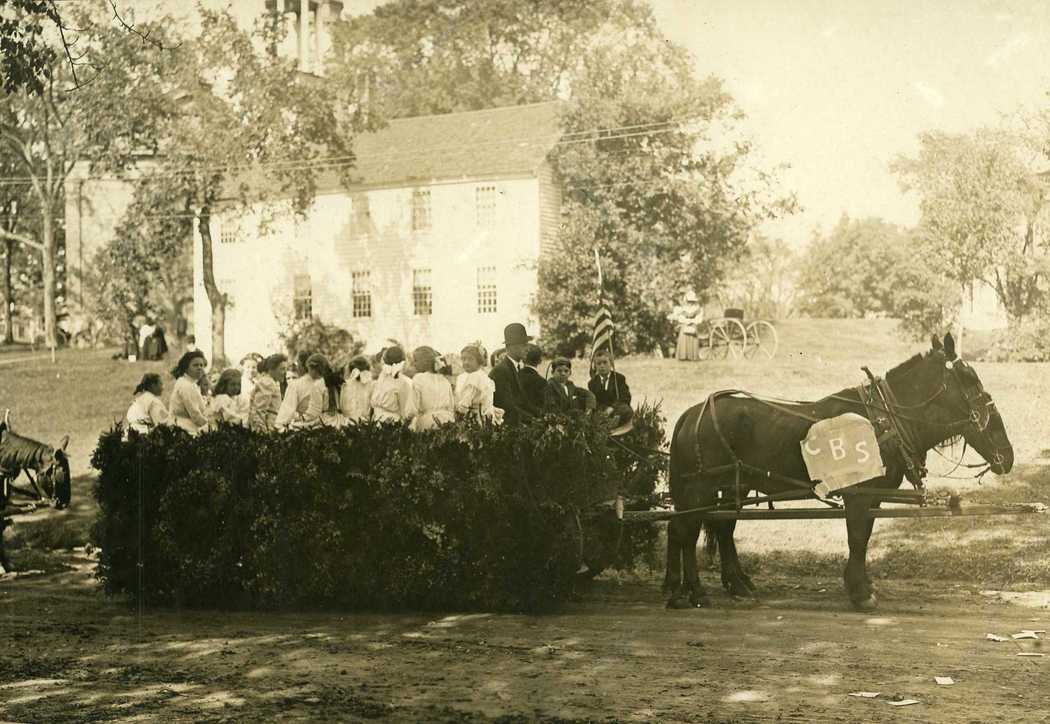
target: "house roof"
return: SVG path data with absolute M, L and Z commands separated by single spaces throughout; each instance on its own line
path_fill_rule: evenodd
M 355 186 L 391 186 L 478 177 L 521 176 L 535 173 L 561 135 L 560 117 L 562 105 L 558 100 L 527 105 L 503 107 L 476 111 L 395 119 L 383 130 L 358 135 L 354 140 L 355 164 L 349 175 Z

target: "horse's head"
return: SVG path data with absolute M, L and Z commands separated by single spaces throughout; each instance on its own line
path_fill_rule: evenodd
M 59 447 L 55 448 L 48 458 L 41 462 L 38 479 L 43 491 L 53 502 L 54 507 L 58 509 L 66 508 L 71 500 L 71 478 L 68 457 L 66 451 L 70 437 L 65 436 Z
M 938 423 L 946 428 L 950 436 L 962 435 L 967 444 L 976 450 L 989 465 L 992 472 L 1002 474 L 1009 472 L 1013 465 L 1014 453 L 1002 419 L 990 394 L 986 392 L 980 379 L 973 367 L 959 358 L 956 352 L 954 339 L 950 333 L 941 340 L 933 336 L 933 349 L 925 356 L 935 366 L 943 369 L 942 392 L 931 401 L 931 415 L 936 417 Z

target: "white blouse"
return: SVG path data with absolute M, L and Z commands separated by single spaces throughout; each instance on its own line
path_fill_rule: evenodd
M 488 418 L 498 422 L 502 420 L 503 411 L 494 406 L 495 383 L 486 373 L 484 369 L 479 369 L 472 372 L 463 372 L 457 377 L 455 391 L 456 411 L 461 414 L 473 413 L 480 419 Z
M 309 427 L 320 423 L 322 415 L 328 408 L 328 391 L 323 378 L 314 379 L 307 374 L 292 381 L 288 386 L 275 422 L 276 429 L 291 429 Z
M 372 413 L 372 405 L 371 400 L 375 384 L 370 378 L 371 373 L 365 373 L 369 378 L 365 379 L 358 378 L 347 380 L 340 391 L 340 409 L 349 421 L 364 422 L 368 421 Z
M 418 431 L 431 429 L 441 424 L 455 422 L 455 400 L 452 386 L 443 375 L 431 372 L 420 372 L 412 380 L 412 388 L 414 396 L 416 415 L 412 423 L 412 429 Z
M 190 379 L 187 375 L 183 375 L 175 381 L 169 403 L 169 411 L 176 425 L 192 434 L 196 434 L 208 424 L 206 413 L 206 406 L 197 381 Z
M 144 391 L 137 396 L 127 411 L 126 418 L 129 429 L 133 429 L 142 434 L 147 434 L 155 427 L 169 423 L 169 414 L 161 399 L 149 391 Z
M 246 425 L 246 418 L 241 409 L 240 398 L 222 394 L 212 397 L 208 406 L 208 413 L 209 421 L 213 426 L 217 426 L 219 422 L 226 422 L 231 424 Z
M 374 418 L 377 422 L 392 421 L 409 421 L 415 416 L 416 412 L 412 381 L 399 372 L 392 373 L 384 369 L 374 386 L 371 401 Z

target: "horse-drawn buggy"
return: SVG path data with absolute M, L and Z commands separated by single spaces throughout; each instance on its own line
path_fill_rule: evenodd
M 850 554 L 844 573 L 846 592 L 857 610 L 873 610 L 877 604 L 874 588 L 866 570 L 866 551 L 876 517 L 938 517 L 1046 512 L 1040 503 L 1008 506 L 981 505 L 963 507 L 955 495 L 936 506 L 925 486 L 927 453 L 959 439 L 983 458 L 974 475 L 1009 473 L 1013 463 L 1013 450 L 1000 415 L 974 369 L 958 357 L 950 334 L 943 341 L 934 337 L 933 348 L 889 370 L 883 380 L 867 372 L 867 382 L 807 403 L 762 397 L 738 390 L 720 390 L 682 414 L 674 428 L 669 452 L 633 450 L 638 456 L 657 453 L 668 457 L 668 480 L 673 510 L 625 510 L 622 498 L 594 516 L 608 520 L 612 509 L 622 524 L 668 521 L 665 587 L 671 595 L 668 607 L 702 606 L 707 599 L 698 574 L 696 547 L 702 528 L 719 551 L 722 585 L 733 595 L 750 596 L 756 589 L 738 559 L 733 536 L 737 521 L 794 518 L 845 518 Z M 776 502 L 810 500 L 823 507 L 774 509 Z M 913 490 L 899 489 L 904 481 L 912 483 Z M 882 504 L 908 504 L 904 507 L 881 508 Z
M 775 356 L 778 346 L 778 336 L 775 326 L 768 320 L 745 320 L 743 309 L 727 308 L 722 317 L 704 320 L 697 325 L 698 354 L 700 359 L 754 358 L 763 359 L 771 359 Z

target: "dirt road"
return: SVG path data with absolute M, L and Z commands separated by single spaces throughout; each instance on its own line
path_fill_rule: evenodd
M 666 611 L 656 583 L 618 584 L 604 580 L 559 614 L 540 617 L 501 615 L 394 615 L 282 614 L 145 611 L 142 615 L 103 598 L 92 581 L 89 560 L 79 556 L 70 572 L 0 582 L 0 720 L 47 722 L 97 720 L 383 720 L 404 721 L 520 720 L 864 722 L 897 720 L 947 722 L 1050 721 L 1050 657 L 1018 657 L 1021 652 L 1041 653 L 1041 641 L 987 642 L 986 633 L 1011 634 L 1026 629 L 1050 628 L 1050 597 L 1030 593 L 1022 606 L 959 585 L 951 587 L 879 582 L 882 610 L 874 617 L 847 610 L 839 581 L 765 580 L 760 602 L 738 602 L 718 593 L 708 610 Z M 897 708 L 888 702 L 894 696 L 920 700 L 918 704 Z M 954 686 L 937 686 L 933 676 L 952 676 Z M 876 699 L 849 697 L 855 691 L 880 692 Z

